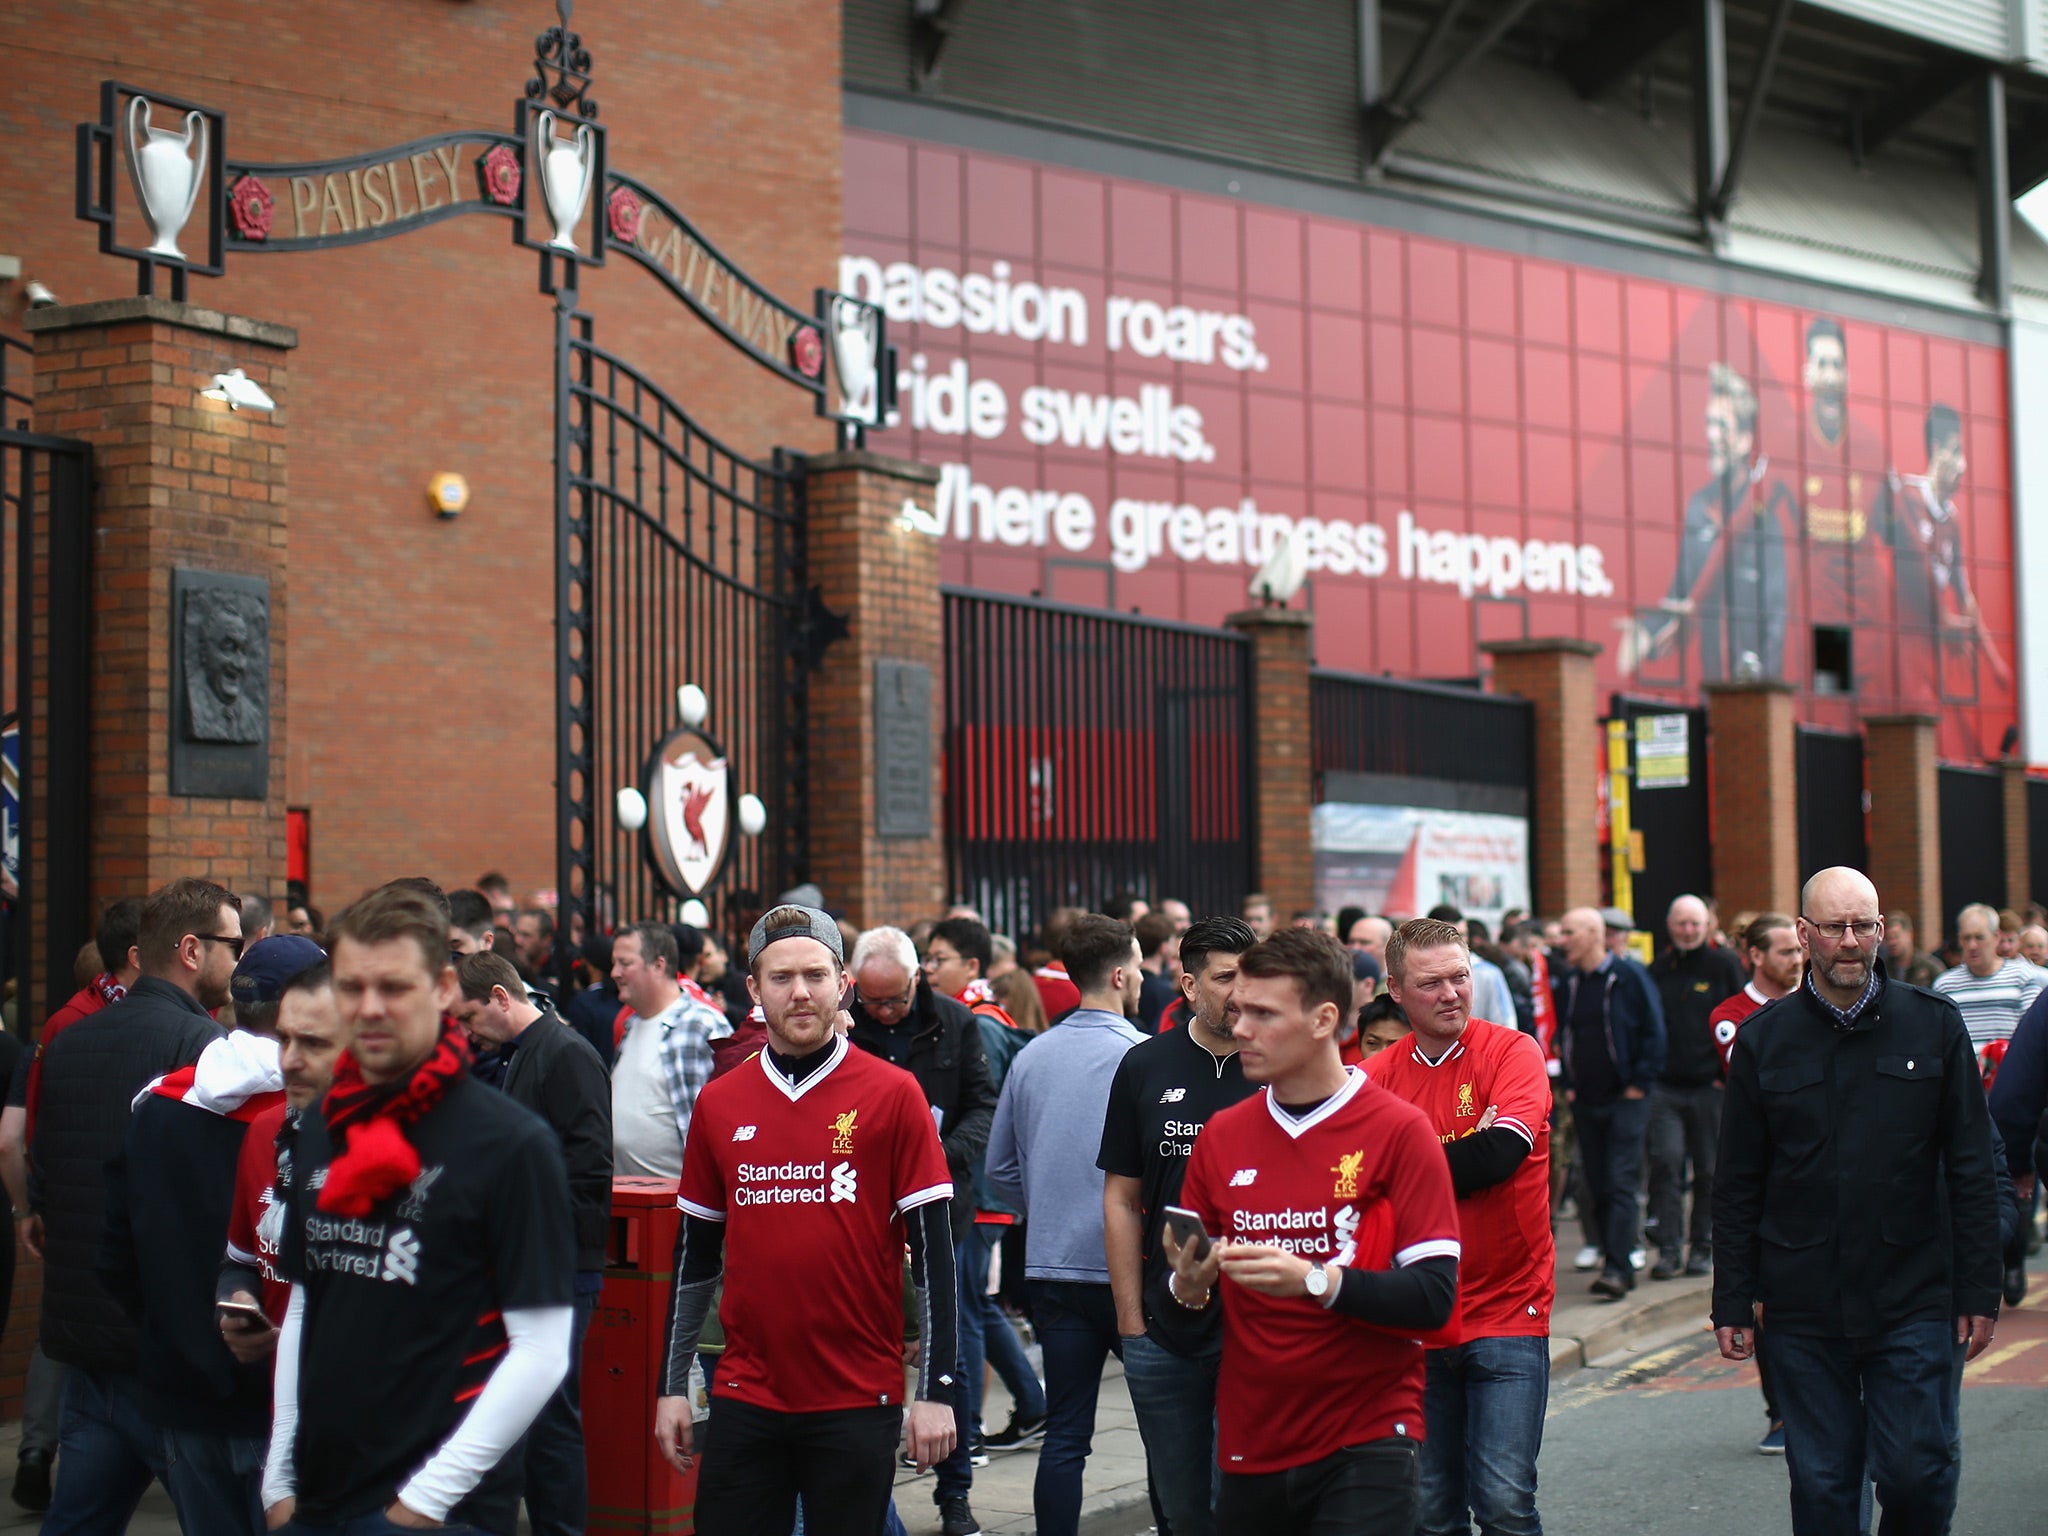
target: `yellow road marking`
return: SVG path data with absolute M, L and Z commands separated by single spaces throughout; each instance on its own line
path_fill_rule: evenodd
M 2039 1337 L 2019 1341 L 1991 1350 L 1966 1367 L 1965 1374 L 1966 1379 L 1980 1377 L 2017 1356 L 2048 1341 Z

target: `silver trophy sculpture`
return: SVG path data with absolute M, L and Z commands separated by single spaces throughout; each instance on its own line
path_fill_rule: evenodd
M 834 295 L 830 303 L 830 342 L 841 417 L 870 425 L 879 425 L 878 356 L 879 311 L 844 295 Z
M 207 123 L 199 111 L 187 112 L 182 134 L 154 128 L 150 123 L 150 103 L 140 95 L 131 97 L 122 145 L 143 214 L 155 237 L 147 255 L 185 262 L 176 240 L 191 215 L 205 178 L 208 152 Z
M 552 110 L 543 110 L 537 115 L 534 137 L 543 195 L 555 234 L 548 243 L 551 248 L 573 256 L 579 250 L 573 237 L 591 193 L 596 151 L 595 135 L 589 124 L 578 124 L 572 139 L 557 138 L 554 130 L 557 119 Z

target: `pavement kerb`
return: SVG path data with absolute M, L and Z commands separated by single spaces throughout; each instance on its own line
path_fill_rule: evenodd
M 1571 1309 L 1576 1316 L 1566 1321 L 1565 1331 L 1553 1331 L 1549 1345 L 1552 1377 L 1598 1362 L 1628 1345 L 1652 1335 L 1664 1333 L 1694 1320 L 1704 1324 L 1710 1314 L 1711 1282 L 1707 1277 L 1690 1280 L 1657 1283 L 1655 1289 L 1647 1292 L 1641 1287 L 1626 1300 L 1590 1314 L 1578 1306 Z

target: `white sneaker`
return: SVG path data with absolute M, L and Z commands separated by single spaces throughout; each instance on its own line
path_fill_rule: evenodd
M 1647 1260 L 1647 1251 L 1642 1248 L 1637 1248 L 1631 1251 L 1630 1258 L 1631 1265 L 1633 1269 L 1640 1272 L 1645 1268 Z
M 1587 1245 L 1580 1249 L 1574 1258 L 1574 1268 L 1579 1271 L 1586 1272 L 1599 1268 L 1602 1260 L 1602 1250 L 1596 1245 Z

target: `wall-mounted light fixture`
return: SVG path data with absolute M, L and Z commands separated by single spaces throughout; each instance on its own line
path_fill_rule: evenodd
M 470 489 L 464 476 L 451 472 L 442 472 L 434 475 L 428 483 L 428 497 L 437 513 L 444 519 L 454 519 L 465 510 L 470 498 Z

